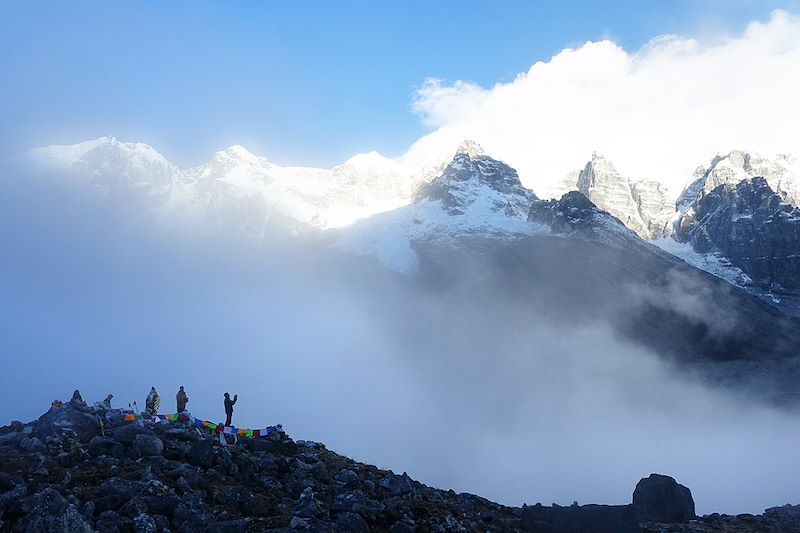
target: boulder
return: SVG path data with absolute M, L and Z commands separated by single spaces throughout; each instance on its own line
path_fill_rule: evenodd
M 98 457 L 104 455 L 112 455 L 115 445 L 120 445 L 117 441 L 110 437 L 96 436 L 91 439 L 88 446 L 89 453 L 94 457 Z
M 186 441 L 190 442 L 197 441 L 199 437 L 196 432 L 190 429 L 179 427 L 172 427 L 163 432 L 163 438 L 168 439 Z
M 152 434 L 152 432 L 145 428 L 134 424 L 128 424 L 119 427 L 114 430 L 112 437 L 114 440 L 124 444 L 132 445 L 137 435 L 144 434 Z
M 125 531 L 129 531 L 132 524 L 132 520 L 122 516 L 116 512 L 109 510 L 101 513 L 96 520 L 96 529 L 102 533 L 108 533 L 117 532 L 121 533 Z
M 678 483 L 671 477 L 658 474 L 652 474 L 647 478 L 640 480 L 633 493 L 633 509 L 638 522 L 683 523 L 695 518 L 695 507 L 691 492 L 688 488 Z
M 16 476 L 4 472 L 0 472 L 0 492 L 8 491 L 13 489 L 23 481 Z
M 357 513 L 368 519 L 372 519 L 378 514 L 383 511 L 384 507 L 379 501 L 373 500 L 364 495 L 359 489 L 341 494 L 335 497 L 331 509 L 333 511 L 341 511 Z
M 394 496 L 411 493 L 414 490 L 410 479 L 406 472 L 401 475 L 389 474 L 380 481 L 380 486 L 384 493 L 390 496 Z
M 55 533 L 68 533 L 79 532 L 92 533 L 92 527 L 69 501 L 55 490 L 48 487 L 28 499 L 23 505 L 23 510 L 27 512 L 23 522 L 22 531 L 34 533 L 45 531 Z
M 136 449 L 140 452 L 142 456 L 159 456 L 162 454 L 164 446 L 160 438 L 153 435 L 140 434 L 136 436 L 133 444 Z
M 74 407 L 71 403 L 66 403 L 60 408 L 50 410 L 41 416 L 35 424 L 34 431 L 34 436 L 41 438 L 45 438 L 52 435 L 57 435 L 65 430 L 69 430 L 73 431 L 81 442 L 88 442 L 91 438 L 100 434 L 100 424 L 97 416 L 87 411 Z
M 209 519 L 206 510 L 206 506 L 201 493 L 191 493 L 185 495 L 181 500 L 175 511 L 173 522 L 176 531 L 181 532 L 191 532 L 203 529 L 209 524 Z
M 340 527 L 342 531 L 347 531 L 355 533 L 370 533 L 370 528 L 366 521 L 360 515 L 350 512 L 343 512 L 336 515 L 335 520 L 336 525 Z
M 154 519 L 146 514 L 140 514 L 133 519 L 133 527 L 134 533 L 157 533 L 158 527 Z
M 243 519 L 228 520 L 220 521 L 210 525 L 205 530 L 206 533 L 245 533 L 248 529 L 252 521 L 250 518 L 241 518 Z
M 214 449 L 212 441 L 204 439 L 192 443 L 187 459 L 190 464 L 206 468 L 213 466 L 215 458 L 214 455 Z
M 24 437 L 19 443 L 19 447 L 22 449 L 32 453 L 40 453 L 46 451 L 46 446 L 39 438 L 35 437 Z
M 415 530 L 410 526 L 402 522 L 397 522 L 389 529 L 389 533 L 414 533 Z
M 342 485 L 348 488 L 357 488 L 361 485 L 361 481 L 357 474 L 353 470 L 349 469 L 343 469 L 334 477 L 334 481 L 338 484 Z

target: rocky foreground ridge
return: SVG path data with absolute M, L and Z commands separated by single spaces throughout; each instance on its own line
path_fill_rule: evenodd
M 768 509 L 763 515 L 695 517 L 691 492 L 670 477 L 654 474 L 638 482 L 630 505 L 541 506 L 506 507 L 477 496 L 432 488 L 401 475 L 357 462 L 330 451 L 321 443 L 293 440 L 280 431 L 267 438 L 243 439 L 231 444 L 184 421 L 168 424 L 124 424 L 100 429 L 98 410 L 68 403 L 30 423 L 14 422 L 0 429 L 0 531 L 51 532 L 234 532 L 306 530 L 319 532 L 340 531 L 442 532 L 452 531 L 599 532 L 691 532 L 735 531 L 800 532 L 800 505 Z

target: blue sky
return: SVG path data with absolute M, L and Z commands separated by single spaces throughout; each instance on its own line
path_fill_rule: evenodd
M 739 32 L 751 20 L 766 19 L 773 8 L 800 11 L 800 1 L 686 0 L 638 2 L 490 2 L 486 1 L 402 2 L 57 2 L 15 1 L 3 3 L 0 28 L 0 156 L 43 144 L 76 142 L 106 134 L 152 144 L 180 166 L 202 163 L 216 150 L 237 143 L 283 164 L 333 165 L 356 153 L 375 149 L 390 156 L 400 154 L 427 130 L 409 107 L 415 91 L 427 77 L 470 81 L 486 86 L 510 80 L 539 60 L 546 60 L 563 48 L 610 37 L 628 50 L 635 50 L 655 35 L 671 33 L 705 36 Z

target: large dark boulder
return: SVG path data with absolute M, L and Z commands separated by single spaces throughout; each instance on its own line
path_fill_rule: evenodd
M 695 518 L 695 507 L 691 492 L 688 488 L 678 483 L 671 477 L 658 474 L 652 474 L 647 478 L 643 478 L 637 485 L 633 494 L 633 508 L 638 522 L 682 523 Z

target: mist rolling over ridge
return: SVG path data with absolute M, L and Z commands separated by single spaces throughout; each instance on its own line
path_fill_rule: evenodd
M 134 220 L 117 201 L 90 197 L 36 177 L 3 181 L 1 230 L 4 244 L 2 339 L 9 379 L 1 391 L 5 418 L 35 418 L 55 396 L 65 397 L 78 386 L 87 398 L 100 399 L 112 390 L 118 402 L 142 401 L 151 384 L 169 401 L 178 384 L 187 387 L 192 412 L 221 420 L 221 392 L 239 393 L 236 419 L 242 424 L 276 423 L 360 459 L 408 473 L 428 483 L 473 492 L 509 504 L 587 501 L 626 502 L 631 480 L 657 470 L 671 473 L 692 486 L 700 511 L 750 512 L 791 498 L 798 469 L 785 462 L 800 432 L 791 417 L 772 410 L 758 400 L 772 391 L 710 388 L 674 361 L 622 336 L 614 323 L 614 305 L 601 295 L 602 307 L 591 303 L 592 295 L 559 299 L 554 291 L 531 289 L 515 296 L 508 279 L 486 277 L 490 256 L 454 252 L 446 264 L 447 281 L 396 274 L 367 259 L 301 240 L 278 246 L 254 246 L 217 235 L 182 233 Z

